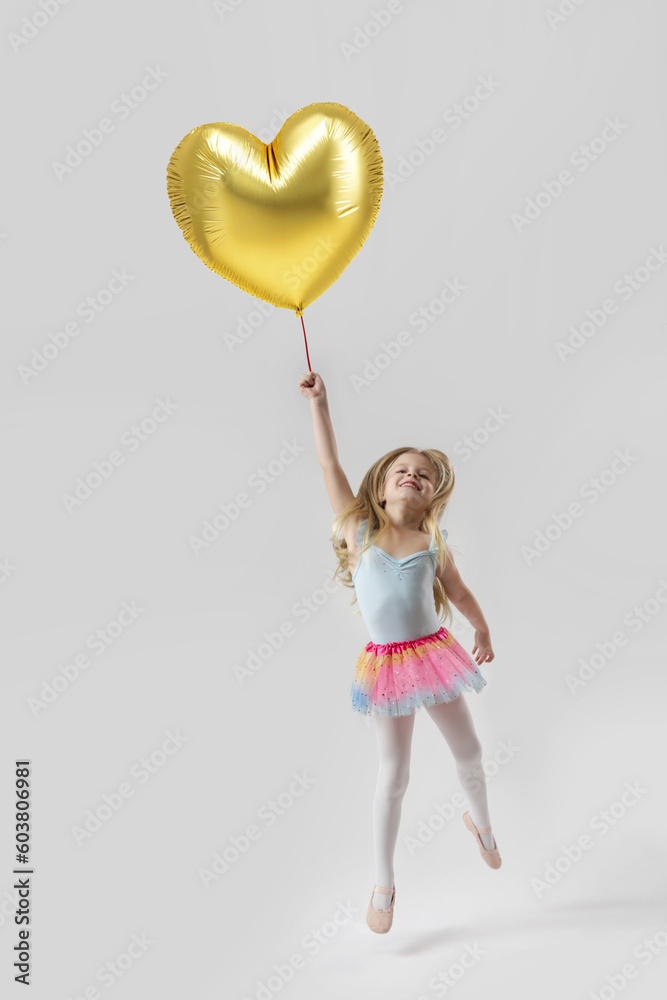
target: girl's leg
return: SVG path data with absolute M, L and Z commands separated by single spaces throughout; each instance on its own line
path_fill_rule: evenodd
M 467 794 L 470 804 L 471 820 L 480 831 L 480 836 L 486 849 L 491 850 L 495 847 L 488 807 L 486 779 L 482 766 L 482 747 L 476 732 L 469 706 L 461 693 L 451 702 L 446 702 L 433 706 L 426 706 L 426 710 L 437 726 L 447 742 L 454 758 L 460 782 Z M 482 833 L 481 828 L 489 828 L 487 832 Z
M 378 886 L 392 889 L 394 882 L 393 860 L 399 825 L 403 798 L 408 784 L 411 746 L 415 718 L 414 714 L 392 717 L 379 716 L 373 718 L 380 763 L 373 806 L 373 832 L 375 863 L 375 881 Z M 377 909 L 388 909 L 391 901 L 391 895 L 375 892 L 373 896 L 373 906 Z

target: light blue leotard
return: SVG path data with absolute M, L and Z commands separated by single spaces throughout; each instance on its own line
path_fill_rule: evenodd
M 360 611 L 373 643 L 382 644 L 419 638 L 437 632 L 442 627 L 435 607 L 433 583 L 437 566 L 437 556 L 432 539 L 429 548 L 398 559 L 373 544 L 364 552 L 356 567 L 352 578 Z M 365 518 L 360 525 L 355 538 L 356 544 L 361 546 L 367 522 Z M 447 537 L 447 529 L 440 529 L 443 537 Z

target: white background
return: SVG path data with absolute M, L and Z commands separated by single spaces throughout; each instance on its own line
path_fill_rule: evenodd
M 0 204 L 2 481 L 1 498 L 2 819 L 0 842 L 0 980 L 7 995 L 25 995 L 14 982 L 14 759 L 32 759 L 32 997 L 323 998 L 513 997 L 654 997 L 667 971 L 664 768 L 666 273 L 651 251 L 667 245 L 664 6 L 650 0 L 562 3 L 571 13 L 556 22 L 557 1 L 424 2 L 380 3 L 237 0 L 234 4 L 72 1 L 45 18 L 37 1 L 3 6 L 3 190 Z M 363 249 L 335 284 L 304 312 L 311 362 L 326 384 L 342 462 L 354 491 L 372 462 L 395 446 L 439 447 L 453 459 L 458 483 L 444 521 L 458 566 L 489 622 L 496 659 L 482 668 L 487 687 L 467 696 L 484 749 L 492 820 L 504 866 L 488 870 L 451 801 L 459 790 L 451 754 L 424 712 L 416 720 L 411 774 L 396 852 L 396 913 L 389 935 L 373 935 L 364 918 L 374 879 L 370 814 L 378 761 L 371 723 L 351 711 L 348 688 L 367 631 L 350 606 L 354 591 L 332 586 L 331 511 L 313 443 L 311 415 L 296 383 L 307 367 L 300 321 L 289 310 L 269 309 L 202 265 L 174 222 L 166 191 L 166 165 L 179 140 L 199 123 L 231 121 L 269 141 L 288 114 L 319 100 L 345 104 L 373 129 L 382 149 L 385 183 L 379 217 Z M 160 401 L 171 400 L 174 410 L 89 498 L 68 511 L 63 500 Z M 21 375 L 85 300 L 105 290 L 115 268 L 133 279 L 37 373 Z M 253 501 L 198 555 L 189 540 L 242 491 Z M 465 293 L 421 332 L 408 319 L 437 297 L 447 279 L 466 285 Z M 88 636 L 116 620 L 124 601 L 144 610 L 99 656 L 86 646 Z M 115 128 L 59 180 L 54 165 L 106 116 Z M 254 822 L 261 835 L 206 887 L 200 875 Z M 562 360 L 557 349 L 610 297 L 619 308 Z M 166 75 L 124 119 L 110 110 L 150 69 Z M 243 684 L 234 671 L 288 623 L 293 632 Z M 82 840 L 75 834 L 123 783 L 134 793 Z M 382 351 L 405 329 L 413 342 L 386 366 Z M 91 664 L 64 682 L 62 668 L 88 649 Z M 574 182 L 552 198 L 544 187 L 569 167 Z M 453 632 L 470 652 L 474 630 L 458 615 Z M 415 152 L 439 126 L 447 136 L 427 157 Z M 624 125 L 613 141 L 599 141 L 608 118 Z M 555 521 L 577 502 L 582 515 L 558 530 Z M 617 283 L 636 273 L 637 287 L 626 302 Z M 472 99 L 481 77 L 496 87 L 486 100 Z M 300 797 L 288 793 L 295 773 L 311 782 Z M 170 731 L 183 741 L 170 756 L 160 750 Z M 269 826 L 263 807 L 281 799 L 280 816 Z M 585 684 L 567 685 L 598 652 Z M 484 431 L 491 410 L 502 409 L 503 425 Z M 515 223 L 542 191 L 532 222 Z M 526 554 L 545 531 L 550 538 L 539 555 Z M 586 836 L 589 847 L 576 862 L 571 847 Z M 466 100 L 467 118 L 443 117 Z M 253 335 L 229 347 L 244 322 Z M 617 450 L 632 458 L 610 473 Z M 57 677 L 60 691 L 36 710 Z M 303 967 L 280 978 L 295 955 Z M 516 748 L 498 764 L 500 745 Z M 153 775 L 136 768 L 152 757 Z M 287 441 L 299 452 L 284 462 Z

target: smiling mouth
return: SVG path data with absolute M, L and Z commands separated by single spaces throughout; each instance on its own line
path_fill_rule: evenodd
M 408 487 L 412 488 L 418 491 L 419 491 L 419 487 L 415 484 L 409 482 L 404 484 L 403 485 L 402 483 L 401 488 Z

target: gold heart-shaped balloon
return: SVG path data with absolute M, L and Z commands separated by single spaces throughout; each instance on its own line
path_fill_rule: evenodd
M 227 123 L 201 124 L 186 135 L 173 152 L 167 169 L 167 189 L 173 214 L 191 248 L 209 268 L 256 297 L 283 308 L 295 309 L 298 314 L 334 283 L 361 248 L 376 221 L 382 194 L 382 160 L 378 142 L 371 129 L 344 105 L 329 102 L 308 105 L 291 115 L 268 145 L 238 125 Z

